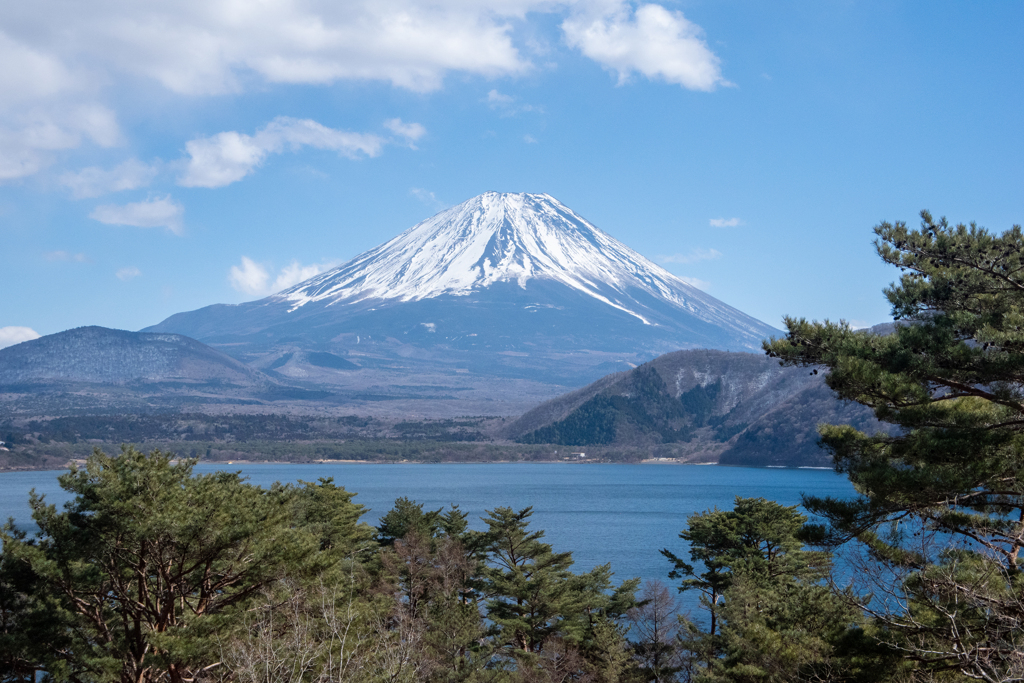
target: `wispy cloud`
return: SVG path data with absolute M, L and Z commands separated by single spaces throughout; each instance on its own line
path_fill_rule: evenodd
M 87 141 L 101 147 L 113 147 L 122 141 L 120 130 L 114 112 L 100 104 L 67 102 L 17 103 L 29 105 L 22 109 L 0 99 L 0 182 L 30 176 L 49 166 L 61 151 L 78 148 Z M 15 71 L 19 65 L 7 62 L 0 43 L 0 64 L 5 65 L 0 71 Z M 5 86 L 5 79 L 0 74 L 0 90 L 7 98 L 11 92 Z
M 415 142 L 426 134 L 426 128 L 422 125 L 418 123 L 405 123 L 399 118 L 385 120 L 384 126 L 394 134 L 404 138 L 409 147 L 416 150 Z
M 281 153 L 287 150 L 296 151 L 306 146 L 333 151 L 350 158 L 378 156 L 385 142 L 383 138 L 374 134 L 349 132 L 330 128 L 312 120 L 278 117 L 252 136 L 234 131 L 222 132 L 210 137 L 193 139 L 185 144 L 189 156 L 184 173 L 177 181 L 180 186 L 214 188 L 225 186 L 241 180 L 262 164 L 268 155 Z M 392 119 L 402 126 L 407 133 L 417 134 L 419 124 L 402 124 L 399 119 Z
M 127 281 L 135 278 L 141 275 L 141 270 L 134 266 L 126 266 L 117 270 L 115 274 L 117 278 L 123 281 Z
M 8 326 L 4 327 L 0 327 L 0 348 L 5 348 L 23 342 L 39 338 L 41 335 L 34 330 L 28 327 L 16 326 Z
M 268 266 L 255 261 L 243 255 L 240 264 L 230 268 L 228 277 L 230 285 L 237 291 L 251 295 L 264 296 L 284 290 L 317 275 L 334 266 L 334 263 L 302 265 L 297 261 L 293 261 L 274 275 Z
M 436 197 L 435 193 L 422 188 L 410 188 L 410 194 L 427 206 L 433 209 L 438 210 L 445 209 L 447 205 Z
M 70 189 L 72 196 L 77 199 L 96 197 L 113 192 L 135 189 L 148 186 L 158 173 L 158 165 L 149 165 L 135 159 L 130 159 L 109 170 L 96 167 L 88 167 L 76 172 L 65 173 L 60 178 L 61 184 Z
M 515 102 L 515 98 L 501 93 L 497 89 L 493 89 L 488 92 L 486 101 L 492 108 L 505 107 L 510 106 Z
M 144 228 L 163 227 L 180 236 L 183 229 L 182 219 L 185 207 L 166 196 L 123 205 L 108 204 L 96 207 L 90 215 L 93 219 L 105 224 L 134 226 Z
M 717 259 L 722 256 L 721 252 L 714 249 L 694 248 L 687 252 L 661 256 L 659 259 L 662 263 L 677 264 L 686 264 Z
M 504 117 L 514 116 L 520 113 L 532 112 L 543 113 L 544 111 L 543 107 L 527 104 L 517 102 L 516 98 L 502 93 L 495 89 L 491 89 L 484 100 L 490 108 L 499 112 Z
M 77 262 L 82 263 L 89 262 L 89 258 L 83 253 L 74 253 L 61 250 L 43 253 L 43 257 L 48 261 L 55 262 Z
M 744 224 L 743 221 L 736 217 L 727 219 L 725 218 L 713 218 L 709 220 L 710 226 L 720 228 L 736 227 Z
M 538 140 L 531 134 L 527 134 L 523 136 L 524 143 L 533 144 L 537 144 Z
M 614 0 L 610 2 L 579 3 L 574 14 L 562 23 L 566 41 L 585 55 L 617 73 L 620 86 L 628 81 L 632 73 L 637 72 L 651 79 L 660 79 L 693 90 L 710 91 L 721 85 L 731 85 L 722 77 L 719 58 L 708 47 L 700 27 L 686 19 L 682 12 L 669 10 L 657 4 L 641 4 L 633 13 L 631 3 Z

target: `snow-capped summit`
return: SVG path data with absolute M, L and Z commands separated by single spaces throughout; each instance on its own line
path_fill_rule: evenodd
M 447 209 L 344 264 L 262 300 L 234 306 L 217 305 L 171 317 L 146 331 L 178 332 L 218 346 L 237 357 L 253 359 L 285 347 L 307 348 L 399 364 L 432 363 L 464 372 L 536 378 L 582 384 L 597 372 L 621 369 L 668 351 L 689 348 L 759 351 L 761 340 L 779 332 L 684 282 L 599 229 L 549 195 L 489 192 Z
M 513 282 L 524 289 L 532 278 L 558 282 L 648 322 L 626 293 L 633 288 L 695 311 L 710 298 L 608 235 L 548 194 L 504 193 L 488 192 L 441 212 L 341 266 L 317 276 L 276 295 L 292 302 L 292 310 L 314 301 L 352 302 L 364 299 L 411 301 L 445 295 L 464 296 L 499 282 Z

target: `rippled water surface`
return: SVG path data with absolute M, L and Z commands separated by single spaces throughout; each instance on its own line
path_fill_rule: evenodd
M 430 510 L 456 503 L 469 515 L 472 528 L 482 529 L 484 511 L 500 506 L 519 508 L 533 506 L 532 527 L 543 529 L 556 551 L 572 550 L 578 571 L 609 561 L 618 579 L 635 576 L 665 579 L 670 565 L 658 552 L 663 546 L 680 552 L 684 551 L 677 536 L 689 514 L 714 507 L 730 508 L 736 496 L 769 498 L 787 505 L 799 504 L 801 493 L 846 497 L 854 493 L 847 479 L 827 470 L 773 469 L 673 465 L 517 464 L 296 464 L 198 465 L 196 472 L 209 472 L 221 469 L 240 471 L 253 483 L 266 486 L 274 482 L 314 481 L 321 477 L 333 477 L 336 483 L 358 494 L 354 500 L 368 508 L 363 520 L 373 524 L 391 508 L 396 497 L 407 496 Z M 32 525 L 27 502 L 30 488 L 46 495 L 48 502 L 60 504 L 69 498 L 56 483 L 60 471 L 0 473 L 0 520 L 12 516 L 22 525 Z

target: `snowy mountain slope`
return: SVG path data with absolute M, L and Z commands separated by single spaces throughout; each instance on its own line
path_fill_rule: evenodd
M 233 306 L 217 305 L 173 316 L 145 331 L 179 333 L 191 336 L 259 367 L 288 348 L 330 351 L 366 368 L 384 366 L 398 373 L 455 372 L 581 385 L 606 373 L 680 348 L 713 348 L 748 351 L 759 350 L 761 340 L 780 332 L 690 286 L 599 229 L 547 194 L 483 194 L 427 219 L 389 241 L 336 268 L 265 299 Z M 344 382 L 349 379 L 331 376 L 331 381 Z
M 406 302 L 445 295 L 464 296 L 500 282 L 514 282 L 524 290 L 531 279 L 550 280 L 587 295 L 651 325 L 631 292 L 638 291 L 672 304 L 710 322 L 734 326 L 743 315 L 688 284 L 600 230 L 549 195 L 509 194 L 489 192 L 442 212 L 343 265 L 275 295 L 290 302 L 292 311 L 311 302 L 354 302 L 365 299 L 391 299 Z M 754 331 L 764 326 L 744 320 L 738 327 Z

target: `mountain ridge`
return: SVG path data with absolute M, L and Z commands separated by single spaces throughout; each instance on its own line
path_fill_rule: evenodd
M 221 381 L 247 385 L 261 384 L 267 379 L 258 371 L 191 338 L 179 334 L 134 332 L 93 326 L 82 326 L 0 349 L 0 384 L 59 382 L 75 382 L 109 384 L 126 384 L 132 382 L 156 382 L 172 380 L 202 382 Z

